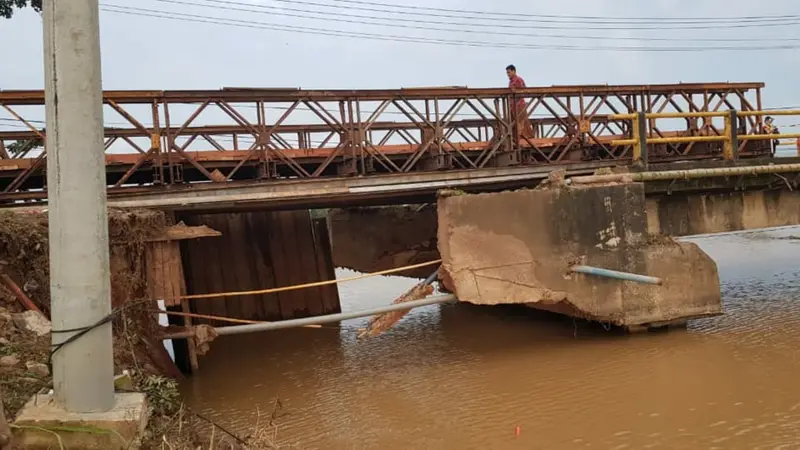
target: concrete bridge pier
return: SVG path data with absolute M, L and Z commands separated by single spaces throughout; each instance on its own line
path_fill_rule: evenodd
M 564 187 L 475 195 L 443 195 L 438 202 L 438 246 L 443 260 L 442 281 L 461 301 L 477 304 L 524 304 L 535 308 L 631 328 L 658 326 L 721 313 L 720 289 L 716 263 L 695 244 L 677 242 L 668 237 L 649 235 L 643 184 L 624 184 L 586 187 Z M 613 270 L 662 278 L 663 285 L 651 285 L 573 273 L 569 269 L 576 265 L 588 265 Z

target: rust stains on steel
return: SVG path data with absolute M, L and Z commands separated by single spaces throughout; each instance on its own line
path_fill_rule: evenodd
M 726 111 L 731 108 L 744 112 L 761 110 L 761 83 L 686 83 L 669 85 L 596 85 L 536 87 L 516 91 L 504 88 L 426 87 L 385 90 L 306 90 L 291 88 L 226 88 L 219 90 L 151 90 L 103 92 L 108 120 L 104 131 L 109 191 L 140 192 L 190 183 L 217 185 L 243 181 L 303 180 L 343 176 L 371 176 L 528 166 L 572 166 L 593 161 L 615 166 L 629 164 L 633 156 L 631 114 L 651 114 Z M 0 148 L 6 149 L 0 158 L 0 201 L 45 197 L 45 151 L 39 144 L 46 138 L 43 91 L 0 91 Z M 720 158 L 723 144 L 715 138 L 722 135 L 724 126 L 720 117 L 682 118 L 669 123 L 651 121 L 646 126 L 648 159 L 653 162 Z M 769 143 L 742 139 L 737 156 L 744 159 L 769 155 Z M 742 114 L 743 135 L 760 133 L 762 117 Z M 520 109 L 511 106 L 522 102 L 532 125 L 532 135 L 518 130 Z

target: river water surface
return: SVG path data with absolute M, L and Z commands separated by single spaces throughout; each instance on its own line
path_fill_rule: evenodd
M 692 322 L 687 330 L 629 336 L 610 330 L 520 308 L 498 308 L 463 305 L 434 306 L 416 310 L 383 336 L 357 342 L 355 332 L 366 322 L 359 319 L 326 329 L 302 329 L 218 339 L 201 362 L 201 372 L 186 383 L 183 389 L 194 407 L 245 435 L 270 416 L 276 398 L 280 400 L 278 441 L 312 449 L 800 449 L 800 228 L 786 229 L 692 239 L 717 260 L 723 285 L 724 316 Z M 344 284 L 340 288 L 343 310 L 348 311 L 387 303 L 413 284 L 413 280 L 382 278 Z M 353 274 L 339 270 L 339 277 Z

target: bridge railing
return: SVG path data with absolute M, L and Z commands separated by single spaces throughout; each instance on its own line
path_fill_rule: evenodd
M 611 115 L 612 119 L 630 121 L 631 138 L 613 140 L 612 145 L 629 145 L 633 147 L 632 158 L 634 163 L 648 164 L 653 148 L 659 145 L 704 143 L 721 143 L 723 159 L 735 161 L 739 159 L 741 150 L 751 141 L 773 141 L 784 139 L 800 139 L 800 133 L 767 133 L 763 131 L 763 126 L 749 132 L 743 119 L 752 118 L 757 118 L 756 124 L 763 124 L 763 116 L 800 116 L 800 110 L 740 111 L 732 109 L 727 111 L 705 111 L 662 113 L 647 113 L 643 112 Z M 655 136 L 651 130 L 656 128 L 654 124 L 659 119 L 701 119 L 705 121 L 714 118 L 719 118 L 723 120 L 724 126 L 721 131 L 712 127 L 714 134 L 708 135 L 666 136 Z M 774 141 L 768 146 L 774 155 Z
M 633 156 L 631 113 L 678 114 L 695 111 L 723 114 L 728 107 L 743 112 L 761 110 L 761 83 L 692 83 L 688 84 L 620 86 L 608 85 L 534 87 L 520 90 L 447 87 L 376 90 L 227 89 L 204 91 L 104 91 L 104 142 L 108 185 L 115 190 L 149 189 L 153 185 L 352 176 L 529 165 L 562 165 L 595 161 L 611 164 L 628 164 Z M 0 91 L 0 199 L 45 197 L 46 137 L 43 91 Z M 722 151 L 714 138 L 666 144 L 666 150 L 659 153 L 655 139 L 699 135 L 710 137 L 720 134 L 710 119 L 700 124 L 690 117 L 664 126 L 647 125 L 650 150 L 644 152 L 651 162 L 719 158 Z M 741 158 L 763 156 L 770 152 L 761 143 L 741 140 Z M 744 134 L 755 134 L 761 127 L 760 117 L 746 117 Z

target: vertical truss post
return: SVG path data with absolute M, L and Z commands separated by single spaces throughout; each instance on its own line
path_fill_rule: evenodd
M 756 88 L 756 109 L 759 111 L 763 111 L 762 97 L 762 93 L 760 88 Z M 762 128 L 763 122 L 763 116 L 759 115 L 755 117 L 756 121 L 755 122 L 755 129 L 752 131 L 755 133 L 760 133 Z
M 632 137 L 636 142 L 633 149 L 633 162 L 647 166 L 648 162 L 647 141 L 647 120 L 646 113 L 642 111 L 636 113 L 636 117 L 633 122 L 631 130 L 632 130 Z
M 157 163 L 153 165 L 153 184 L 163 184 L 163 167 L 161 159 L 161 136 L 159 131 L 155 130 L 151 135 L 151 148 L 155 154 L 154 160 Z
M 162 147 L 162 139 L 160 121 L 159 103 L 158 100 L 154 99 L 151 104 L 151 111 L 153 128 L 151 134 L 151 147 L 155 153 L 152 159 L 154 161 L 153 168 L 153 184 L 163 184 L 165 179 L 164 175 Z
M 738 149 L 739 145 L 738 138 L 738 117 L 736 109 L 731 109 L 725 117 L 724 115 L 724 132 L 727 139 L 724 141 L 723 152 L 725 160 L 733 161 L 738 160 Z
M 263 100 L 256 100 L 256 110 L 258 135 L 256 137 L 256 144 L 258 148 L 258 162 L 257 175 L 259 179 L 268 179 L 277 176 L 277 170 L 274 166 L 271 156 L 268 150 L 268 146 L 271 142 L 272 137 L 271 134 L 267 129 L 266 120 L 267 122 L 265 106 Z
M 352 97 L 339 102 L 339 106 L 342 125 L 339 135 L 343 156 L 337 170 L 339 175 L 352 176 L 365 173 L 363 157 L 363 148 L 361 143 L 356 144 L 355 139 L 355 131 L 353 101 Z
M 172 154 L 173 150 L 174 137 L 172 136 L 171 123 L 169 111 L 169 105 L 165 98 L 163 103 L 164 109 L 164 115 L 166 136 L 165 140 L 166 146 L 166 156 L 169 178 L 164 180 L 170 184 L 174 184 L 176 182 L 175 177 L 175 172 L 173 168 Z

